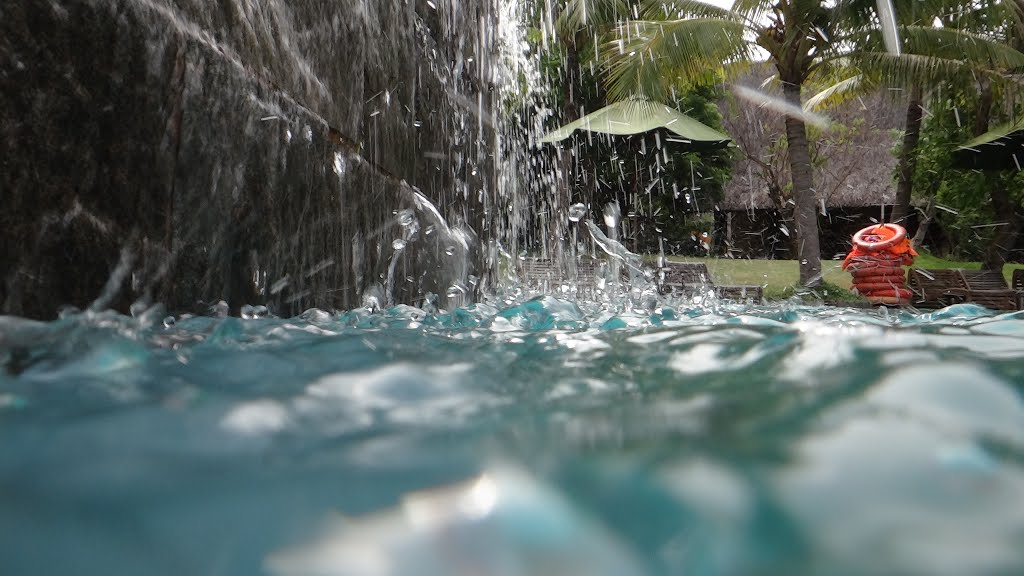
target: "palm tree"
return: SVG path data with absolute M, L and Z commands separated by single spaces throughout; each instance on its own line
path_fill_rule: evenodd
M 843 88 L 855 86 L 861 91 L 877 87 L 882 83 L 907 87 L 908 96 L 905 127 L 900 153 L 897 181 L 897 193 L 892 216 L 893 221 L 900 221 L 909 215 L 919 138 L 925 99 L 929 92 L 952 83 L 975 85 L 980 97 L 973 124 L 975 136 L 986 132 L 996 87 L 1007 84 L 1007 72 L 1024 66 L 1024 55 L 1005 41 L 1010 22 L 1020 15 L 1014 5 L 1003 2 L 983 3 L 972 0 L 929 0 L 895 4 L 895 17 L 900 26 L 899 31 L 904 40 L 901 53 L 897 55 L 882 47 L 877 34 L 865 33 L 850 56 L 853 83 L 848 82 Z M 824 99 L 812 98 L 818 104 Z
M 1020 83 L 1019 72 L 1024 66 L 1024 5 L 1022 1 L 933 0 L 899 5 L 898 18 L 915 22 L 901 29 L 906 41 L 907 54 L 899 57 L 872 50 L 870 41 L 854 53 L 857 64 L 877 81 L 910 82 L 907 122 L 901 151 L 896 204 L 893 213 L 893 220 L 901 219 L 909 213 L 922 118 L 923 100 L 927 92 L 946 86 L 957 86 L 975 90 L 978 98 L 970 133 L 976 137 L 988 131 L 994 108 L 1002 97 L 1013 94 L 1015 85 Z M 1009 191 L 1005 186 L 992 186 L 990 196 L 995 212 L 1009 218 L 998 230 L 983 259 L 984 268 L 1001 269 L 1008 250 L 1012 246 L 1018 225 Z M 934 215 L 934 202 L 930 201 L 914 240 L 920 245 Z M 931 26 L 931 22 L 940 22 L 940 27 Z
M 801 284 L 812 286 L 820 282 L 820 262 L 816 210 L 817 204 L 805 122 L 801 112 L 802 88 L 811 77 L 835 75 L 837 68 L 854 66 L 863 72 L 858 78 L 847 79 L 832 95 L 857 85 L 870 86 L 896 80 L 909 86 L 908 130 L 904 142 L 905 163 L 900 170 L 911 176 L 924 87 L 952 81 L 980 81 L 982 96 L 1009 71 L 1024 64 L 1021 53 L 983 34 L 971 34 L 955 27 L 905 26 L 902 30 L 907 50 L 882 49 L 880 18 L 873 0 L 737 0 L 731 11 L 721 10 L 690 0 L 668 0 L 649 5 L 643 13 L 646 20 L 629 22 L 620 27 L 617 44 L 612 44 L 607 65 L 611 76 L 610 95 L 621 98 L 638 92 L 656 100 L 672 82 L 708 82 L 708 71 L 747 61 L 758 48 L 775 68 L 782 87 L 786 124 Z M 948 25 L 970 12 L 987 25 L 986 35 L 996 30 L 1024 30 L 1024 0 L 1010 0 L 1009 5 L 995 0 L 930 0 L 925 2 L 899 3 L 894 18 L 914 23 L 903 8 L 920 4 L 922 22 L 929 13 L 951 14 Z M 910 182 L 900 186 L 900 194 L 909 205 Z M 946 12 L 940 12 L 936 5 L 944 5 Z M 968 66 L 965 61 L 985 65 Z
M 736 0 L 732 10 L 723 10 L 691 0 L 669 0 L 650 4 L 644 12 L 645 20 L 628 22 L 620 27 L 618 44 L 612 46 L 608 67 L 611 76 L 610 95 L 620 98 L 639 93 L 656 100 L 663 99 L 665 90 L 674 82 L 698 83 L 715 80 L 710 71 L 722 70 L 722 66 L 749 61 L 756 51 L 764 52 L 774 68 L 782 88 L 791 181 L 795 205 L 794 218 L 801 284 L 810 288 L 821 283 L 821 267 L 817 215 L 817 204 L 801 91 L 808 78 L 842 48 L 835 5 L 822 0 Z

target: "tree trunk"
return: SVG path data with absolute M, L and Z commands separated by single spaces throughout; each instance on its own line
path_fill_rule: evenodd
M 923 91 L 921 85 L 915 84 L 911 89 L 906 116 L 905 131 L 899 161 L 899 177 L 896 197 L 891 217 L 892 222 L 900 222 L 909 216 L 912 195 L 913 177 L 916 167 L 916 157 L 922 121 L 922 109 Z
M 979 80 L 979 100 L 973 128 L 973 135 L 976 137 L 981 135 L 988 131 L 994 96 L 991 84 L 986 78 Z
M 982 264 L 982 269 L 1001 271 L 1007 260 L 1008 255 L 1015 245 L 1018 236 L 1019 218 L 1016 211 L 1018 207 L 1014 206 L 1008 189 L 1004 186 L 997 186 L 992 189 L 991 195 L 994 211 L 997 217 L 1004 218 L 1005 225 L 997 226 L 995 236 L 985 253 Z
M 806 126 L 802 119 L 794 116 L 787 116 L 785 120 L 795 204 L 794 215 L 797 243 L 797 257 L 799 261 L 800 284 L 807 287 L 814 287 L 821 283 L 821 268 L 817 213 L 818 202 L 813 187 L 813 175 L 807 138 Z M 784 81 L 783 88 L 786 102 L 797 109 L 801 107 L 801 85 Z
M 982 269 L 1001 271 L 1007 259 L 1007 255 L 1014 245 L 1017 237 L 1018 221 L 1016 209 L 1010 197 L 1010 193 L 1005 185 L 997 184 L 991 188 L 991 196 L 994 214 L 998 218 L 1002 218 L 1003 225 L 996 228 L 995 235 L 992 242 L 987 248 L 982 261 Z M 973 128 L 974 136 L 979 136 L 988 131 L 992 107 L 994 98 L 991 83 L 986 80 L 981 80 L 979 87 L 979 102 Z
M 934 192 L 932 192 L 923 215 L 916 232 L 912 240 L 913 247 L 919 247 L 923 246 L 930 224 L 933 220 L 938 210 L 935 205 Z

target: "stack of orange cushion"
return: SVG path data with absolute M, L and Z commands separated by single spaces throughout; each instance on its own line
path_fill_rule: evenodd
M 899 305 L 909 303 L 912 297 L 912 292 L 906 288 L 906 274 L 902 266 L 911 265 L 917 254 L 913 249 L 904 228 L 896 224 L 879 224 L 862 229 L 853 236 L 853 248 L 842 263 L 842 268 L 851 272 L 853 289 L 873 303 Z

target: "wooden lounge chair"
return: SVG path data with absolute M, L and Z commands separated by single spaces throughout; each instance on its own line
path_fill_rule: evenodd
M 527 258 L 519 261 L 519 276 L 525 283 L 538 286 L 543 286 L 562 279 L 564 272 L 555 262 L 549 259 L 539 258 Z
M 715 285 L 705 263 L 701 262 L 667 262 L 665 267 L 661 268 L 658 275 L 660 288 L 663 293 L 682 292 L 692 292 L 702 290 L 711 290 L 720 298 L 739 300 L 751 299 L 755 302 L 761 302 L 763 298 L 763 287 L 759 285 Z
M 590 259 L 583 259 L 576 264 L 574 273 L 567 268 L 563 268 L 550 259 L 538 258 L 528 258 L 519 261 L 519 277 L 525 284 L 545 290 L 563 282 L 573 282 L 579 290 L 593 290 L 597 284 L 597 280 L 602 274 L 602 267 L 604 263 Z
M 1018 310 L 1024 310 L 1024 268 L 1019 268 L 1014 270 L 1011 281 L 1011 288 L 1016 292 L 1017 298 L 1017 306 Z
M 1018 310 L 1018 294 L 1008 286 L 1002 272 L 993 270 L 973 270 L 961 269 L 957 270 L 963 278 L 968 290 L 966 298 L 968 302 L 979 304 L 994 310 Z
M 909 271 L 908 285 L 915 295 L 914 305 L 924 308 L 939 308 L 967 301 L 967 285 L 961 274 L 956 269 L 926 269 L 916 268 Z

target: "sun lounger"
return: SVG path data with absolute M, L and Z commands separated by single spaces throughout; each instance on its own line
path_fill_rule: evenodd
M 916 268 L 909 271 L 908 285 L 915 295 L 914 305 L 924 308 L 939 308 L 967 301 L 967 286 L 965 281 L 956 269 L 926 269 Z
M 553 260 L 541 258 L 527 258 L 519 261 L 519 278 L 528 285 L 543 289 L 548 289 L 559 283 L 572 281 L 580 289 L 590 290 L 596 286 L 597 279 L 601 274 L 601 262 L 590 259 L 583 259 L 576 264 L 574 272 L 568 266 L 564 268 L 556 264 Z
M 684 292 L 692 292 L 706 290 L 713 291 L 718 297 L 736 300 L 745 300 L 749 299 L 760 303 L 763 299 L 763 287 L 758 285 L 716 285 L 713 281 L 705 263 L 701 262 L 667 262 L 665 267 L 661 268 L 658 275 L 660 288 L 663 293 Z
M 994 270 L 973 270 L 962 269 L 958 270 L 968 288 L 967 301 L 981 305 L 994 310 L 1013 310 L 1018 309 L 1018 294 L 1008 286 L 1002 272 Z
M 988 270 L 948 269 L 912 269 L 910 275 L 910 286 L 917 296 L 914 304 L 923 307 L 942 307 L 958 303 L 975 303 L 994 310 L 1010 310 L 1020 308 L 1020 294 L 1008 286 L 1001 272 Z

